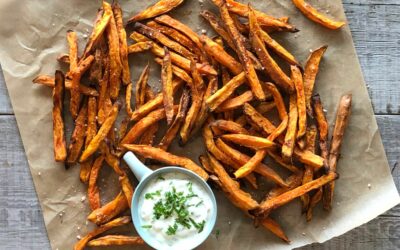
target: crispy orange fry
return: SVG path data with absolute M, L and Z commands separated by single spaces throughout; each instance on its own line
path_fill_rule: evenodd
M 146 94 L 146 88 L 148 81 L 150 69 L 149 64 L 147 64 L 145 68 L 143 70 L 137 82 L 136 83 L 135 105 L 136 109 L 140 108 L 141 106 L 145 104 Z M 130 116 L 132 115 L 131 113 Z
M 145 245 L 144 241 L 141 237 L 137 236 L 114 235 L 113 235 L 108 235 L 89 241 L 87 245 L 90 247 L 109 246 L 114 246 L 133 245 Z
M 174 41 L 169 38 L 156 29 L 147 26 L 140 23 L 136 23 L 135 26 L 135 30 L 151 39 L 155 40 L 164 46 L 187 58 L 191 58 L 195 57 L 195 55 L 182 45 L 177 42 Z
M 128 54 L 131 54 L 143 52 L 149 50 L 153 48 L 153 42 L 149 41 L 145 41 L 147 42 L 140 42 L 133 44 L 128 47 Z
M 121 169 L 120 166 L 120 161 L 118 157 L 111 153 L 111 149 L 109 145 L 103 141 L 103 142 L 100 143 L 99 149 L 102 154 L 105 158 L 105 160 L 110 167 L 114 170 L 117 175 L 121 176 L 125 174 Z
M 165 57 L 164 55 L 161 73 L 161 78 L 162 88 L 163 98 L 164 108 L 166 115 L 166 119 L 169 126 L 172 122 L 174 117 L 174 108 L 173 110 L 174 102 L 173 89 L 172 80 L 173 76 L 171 59 L 170 54 L 168 48 L 164 47 L 165 53 L 164 51 Z
M 219 104 L 220 105 L 230 97 L 235 90 L 245 82 L 246 78 L 246 74 L 243 72 L 233 78 L 225 85 L 212 95 L 211 96 L 207 98 L 206 102 L 209 107 L 211 111 L 213 111 L 218 108 Z
M 163 101 L 163 97 L 162 93 L 160 93 L 153 99 L 134 111 L 131 117 L 131 121 L 137 121 L 162 105 Z M 175 77 L 173 87 L 174 85 L 174 93 L 179 89 L 183 82 L 182 80 L 178 79 L 177 80 Z
M 313 108 L 317 125 L 318 126 L 319 140 L 319 146 L 321 151 L 321 155 L 327 162 L 329 157 L 328 142 L 329 127 L 327 119 L 324 112 L 322 103 L 319 94 L 313 96 Z
M 276 153 L 272 151 L 268 151 L 268 155 L 277 163 L 281 166 L 285 168 L 294 173 L 298 172 L 300 170 L 297 167 L 291 164 L 286 163 L 282 157 Z
M 55 80 L 53 77 L 46 75 L 38 75 L 34 80 L 33 78 L 33 83 L 40 84 L 53 88 L 54 88 L 55 84 Z M 91 88 L 81 84 L 79 84 L 79 90 L 83 95 L 94 96 L 98 96 L 99 94 L 96 89 Z M 71 89 L 71 82 L 69 79 L 65 79 L 65 88 L 69 90 Z
M 90 69 L 89 76 L 89 80 L 98 84 L 101 81 L 103 73 L 103 59 L 102 50 L 99 48 L 98 47 L 95 51 L 94 56 L 94 61 L 91 66 Z
M 122 146 L 129 150 L 139 154 L 145 157 L 162 162 L 166 164 L 180 166 L 190 170 L 196 173 L 205 180 L 209 179 L 208 178 L 208 174 L 199 166 L 191 160 L 187 158 L 174 155 L 167 152 L 161 149 L 149 146 L 143 145 L 123 144 Z
M 67 40 L 69 47 L 69 57 L 70 71 L 72 71 L 76 69 L 78 65 L 78 52 L 77 35 L 74 31 L 70 30 L 68 30 L 67 33 Z
M 260 221 L 260 224 L 266 228 L 278 237 L 289 244 L 290 241 L 278 223 L 272 219 L 268 217 Z
M 264 201 L 267 200 L 274 198 L 302 185 L 303 172 L 301 171 L 299 171 L 295 173 L 286 178 L 285 182 L 286 182 L 288 186 L 286 187 L 276 187 L 270 190 L 266 196 L 264 200 Z
M 108 92 L 109 84 L 109 65 L 107 61 L 106 63 L 102 80 L 99 83 L 99 88 L 98 109 L 98 122 L 99 124 L 103 124 L 103 123 L 106 118 L 110 108 L 109 107 L 111 103 L 111 101 L 109 97 L 109 90 Z
M 106 28 L 106 32 L 108 41 L 110 70 L 109 91 L 110 96 L 112 100 L 115 100 L 119 95 L 121 81 L 122 67 L 121 59 L 120 54 L 120 49 L 119 38 L 117 29 L 116 20 L 114 14 L 111 14 L 111 18 L 109 23 Z M 111 9 L 111 7 L 108 3 L 104 1 L 103 5 L 104 10 Z
M 225 112 L 227 111 L 236 109 L 242 106 L 248 102 L 252 101 L 254 97 L 253 93 L 251 91 L 247 91 L 242 94 L 234 98 L 227 100 L 220 105 L 215 111 L 218 112 Z
M 77 71 L 78 61 L 78 51 L 77 36 L 75 32 L 71 30 L 67 30 L 67 40 L 69 47 L 70 72 L 72 72 L 71 77 L 72 77 L 71 84 L 70 93 L 71 91 L 70 106 L 70 112 L 74 119 L 77 117 L 78 113 L 80 99 L 79 84 L 79 80 L 81 79 L 78 80 L 79 75 L 75 73 L 76 74 L 72 73 Z
M 208 156 L 210 160 L 210 164 L 214 171 L 223 185 L 221 187 L 226 194 L 230 196 L 231 200 L 234 204 L 236 206 L 245 211 L 254 209 L 258 208 L 259 204 L 253 199 L 249 193 L 247 193 L 240 189 L 239 183 L 231 179 L 230 177 L 223 167 L 213 156 L 209 154 Z
M 180 102 L 177 114 L 174 121 L 165 134 L 160 142 L 158 147 L 166 151 L 168 151 L 168 149 L 172 142 L 176 136 L 184 119 L 188 109 L 190 100 L 190 93 L 188 88 L 185 88 L 183 91 L 180 101 Z
M 87 121 L 87 112 L 88 110 L 87 103 L 86 100 L 80 111 L 79 112 L 77 119 L 75 121 L 75 127 L 70 140 L 70 144 L 68 148 L 68 152 L 67 163 L 70 165 L 76 163 L 81 152 L 82 147 L 84 144 L 85 137 L 86 135 L 86 131 L 87 127 L 85 126 Z
M 290 95 L 289 112 L 289 121 L 285 138 L 284 142 L 282 146 L 282 155 L 285 161 L 290 162 L 291 162 L 292 157 L 296 142 L 297 126 L 298 120 L 297 99 L 295 94 Z
M 210 163 L 210 160 L 208 156 L 206 155 L 200 155 L 199 158 L 199 160 L 204 169 L 209 173 L 214 173 L 214 171 Z M 211 176 L 210 177 L 211 179 Z
M 179 67 L 175 65 L 172 65 L 172 70 L 174 75 L 185 82 L 189 84 L 192 84 L 193 80 L 192 79 L 186 71 Z M 163 59 L 159 58 L 155 58 L 155 62 L 159 64 L 160 65 L 162 65 L 163 61 Z
M 240 60 L 243 66 L 246 76 L 249 85 L 252 90 L 255 97 L 259 100 L 265 100 L 266 98 L 265 94 L 262 88 L 254 67 L 248 55 L 242 39 L 240 39 L 240 34 L 235 25 L 229 13 L 226 1 L 222 0 L 218 5 L 221 15 L 221 17 L 229 34 L 235 45 Z
M 116 26 L 119 39 L 120 54 L 120 58 L 122 70 L 122 82 L 126 85 L 130 83 L 131 83 L 131 77 L 128 59 L 128 52 L 127 37 L 123 22 L 123 15 L 122 10 L 118 2 L 114 2 L 113 5 L 113 11 L 115 19 Z
M 263 115 L 267 114 L 270 111 L 276 107 L 275 102 L 261 102 L 256 108 L 257 112 Z M 243 126 L 245 126 L 247 122 L 245 113 L 244 115 L 239 116 L 235 121 L 237 123 Z
M 298 140 L 302 139 L 306 132 L 307 124 L 306 104 L 304 90 L 303 78 L 302 74 L 300 70 L 297 66 L 291 66 L 291 77 L 294 84 L 296 90 L 298 118 L 298 131 L 296 136 L 297 140 Z
M 268 74 L 276 83 L 281 88 L 287 92 L 290 93 L 294 91 L 294 87 L 291 80 L 282 70 L 272 57 L 271 57 L 259 35 L 258 35 L 261 31 L 260 27 L 256 21 L 254 12 L 251 8 L 249 13 L 250 27 L 250 37 L 252 42 L 252 46 L 259 58 L 265 70 Z
M 117 218 L 97 228 L 93 231 L 89 233 L 80 240 L 74 245 L 74 250 L 84 250 L 85 247 L 89 241 L 98 235 L 99 235 L 113 228 L 125 225 L 131 222 L 131 217 L 129 216 L 125 216 L 123 217 Z
M 217 121 L 213 121 L 210 125 L 212 128 L 216 128 L 223 131 L 236 134 L 249 134 L 249 130 L 248 132 L 243 126 L 232 121 L 224 120 L 215 120 Z
M 331 146 L 329 156 L 329 173 L 336 173 L 337 164 L 340 156 L 340 151 L 346 129 L 349 122 L 349 118 L 351 113 L 352 95 L 348 94 L 341 97 L 337 111 L 336 115 L 336 119 L 331 141 Z M 325 186 L 324 185 L 323 202 L 323 206 L 325 210 L 331 210 L 332 208 L 333 195 L 335 186 L 335 182 L 332 182 Z
M 314 172 L 315 171 L 325 166 L 325 163 L 324 158 L 321 157 L 307 150 L 302 150 L 297 147 L 295 147 L 293 154 L 299 161 L 310 166 L 314 168 Z
M 269 140 L 264 138 L 255 136 L 240 134 L 227 134 L 220 137 L 223 139 L 232 142 L 236 144 L 254 149 L 265 149 L 272 148 L 276 147 L 276 144 Z
M 306 17 L 315 22 L 322 25 L 323 26 L 330 29 L 335 30 L 340 28 L 346 24 L 347 23 L 343 22 L 334 21 L 322 14 L 316 9 L 308 3 L 307 3 L 303 0 L 292 0 L 294 4 Z
M 127 200 L 122 191 L 116 196 L 116 198 L 105 205 L 91 212 L 87 218 L 90 221 L 97 224 L 97 225 L 101 225 L 108 222 L 129 208 Z
M 258 11 L 255 11 L 256 17 L 261 26 L 270 27 L 274 27 L 287 31 L 293 32 L 297 32 L 298 30 L 293 26 L 279 19 L 271 17 L 262 12 Z M 245 4 L 240 3 L 233 0 L 228 0 L 226 1 L 230 12 L 234 13 L 243 17 L 248 17 L 249 13 L 249 9 L 247 5 Z
M 166 13 L 169 12 L 179 6 L 183 1 L 184 0 L 160 0 L 160 1 L 137 14 L 128 20 L 128 24 L 143 20 L 152 18 Z
M 89 205 L 92 211 L 97 209 L 101 207 L 100 196 L 99 189 L 97 185 L 97 182 L 98 176 L 104 160 L 104 156 L 99 156 L 94 162 L 90 172 L 89 184 L 88 185 L 88 197 Z
M 106 119 L 103 124 L 100 128 L 98 132 L 87 147 L 83 152 L 80 158 L 80 162 L 82 162 L 88 159 L 88 157 L 92 155 L 99 147 L 101 142 L 105 139 L 110 130 L 112 129 L 119 112 L 120 106 L 121 106 L 119 102 L 116 102 L 113 106 L 111 111 L 109 115 Z
M 312 212 L 314 207 L 322 200 L 323 192 L 323 188 L 319 188 L 312 197 L 311 196 L 310 203 L 308 209 L 306 213 L 306 217 L 307 221 L 311 221 L 312 217 Z
M 132 91 L 132 83 L 129 83 L 126 87 L 125 100 L 126 112 L 128 116 L 131 116 L 133 112 L 132 109 L 131 105 Z M 137 87 L 138 87 L 137 83 L 136 86 Z M 136 93 L 138 93 L 137 90 Z
M 53 109 L 52 113 L 53 119 L 53 139 L 54 155 L 55 161 L 60 162 L 64 162 L 67 157 L 67 151 L 66 146 L 64 126 L 63 115 L 64 88 L 64 84 L 65 80 L 64 75 L 61 71 L 56 71 L 55 76 L 55 85 L 53 89 Z
M 280 117 L 281 121 L 285 120 L 288 116 L 283 98 L 276 86 L 274 84 L 267 82 L 268 83 L 264 83 L 263 87 L 273 96 L 274 102 L 275 102 L 279 117 Z
M 122 189 L 123 192 L 125 196 L 128 203 L 129 207 L 131 207 L 132 197 L 134 192 L 134 188 L 133 188 L 127 175 L 125 174 L 121 176 L 120 175 L 119 179 Z
M 265 133 L 269 135 L 269 134 L 273 133 L 276 128 L 269 120 L 261 114 L 253 107 L 250 104 L 246 103 L 245 103 L 243 107 L 243 111 L 244 113 L 248 118 L 248 119 L 256 125 L 256 127 L 262 129 Z
M 327 175 L 325 175 L 319 178 L 301 186 L 291 190 L 276 197 L 266 200 L 260 204 L 259 208 L 249 211 L 253 214 L 258 218 L 263 219 L 267 217 L 271 211 L 301 196 L 324 185 L 333 181 L 338 178 L 338 174 L 332 172 Z
M 327 49 L 327 46 L 323 46 L 318 49 L 312 52 L 307 61 L 304 72 L 304 89 L 306 100 L 307 111 L 311 118 L 313 114 L 312 109 L 311 100 L 313 93 L 316 77 L 318 73 L 321 59 Z

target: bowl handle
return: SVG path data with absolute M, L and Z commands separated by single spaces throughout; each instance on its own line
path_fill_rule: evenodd
M 143 164 L 133 153 L 129 151 L 123 156 L 124 161 L 125 161 L 131 170 L 139 181 L 139 182 L 152 173 L 153 171 Z

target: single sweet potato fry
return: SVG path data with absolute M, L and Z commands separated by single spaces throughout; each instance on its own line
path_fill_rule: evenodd
M 284 241 L 288 243 L 290 242 L 290 241 L 286 235 L 283 230 L 278 223 L 269 217 L 260 221 L 260 224 L 266 228 L 270 231 L 275 235 Z
M 127 200 L 122 191 L 116 196 L 116 198 L 105 205 L 91 212 L 87 218 L 90 221 L 97 224 L 97 225 L 101 225 L 108 222 L 129 208 Z
M 265 133 L 269 135 L 269 134 L 273 133 L 276 128 L 269 120 L 261 114 L 253 107 L 249 104 L 245 103 L 243 107 L 243 111 L 247 118 L 258 128 L 262 129 Z
M 115 246 L 134 245 L 144 245 L 145 243 L 143 239 L 141 237 L 137 236 L 114 235 L 113 235 L 108 235 L 92 240 L 88 242 L 87 246 L 91 247 L 108 246 Z
M 227 100 L 220 105 L 215 111 L 218 112 L 224 112 L 237 109 L 249 102 L 251 102 L 254 98 L 252 91 L 247 91 L 242 94 L 238 96 Z
M 92 211 L 97 209 L 101 207 L 100 196 L 99 189 L 97 185 L 97 182 L 98 176 L 104 160 L 104 156 L 99 156 L 94 162 L 92 167 L 91 168 L 89 181 L 88 186 L 88 197 L 89 205 Z
M 47 75 L 38 75 L 34 80 L 33 78 L 33 83 L 40 84 L 53 88 L 54 88 L 55 84 L 55 78 L 52 77 Z M 81 94 L 89 96 L 98 96 L 99 94 L 96 89 L 88 87 L 82 84 L 79 84 L 79 90 L 81 93 Z M 65 79 L 65 89 L 70 90 L 71 88 L 71 80 L 67 79 Z
M 291 68 L 291 77 L 294 84 L 296 90 L 298 118 L 298 131 L 296 136 L 297 140 L 301 140 L 305 135 L 306 134 L 307 122 L 306 103 L 304 91 L 303 76 L 300 70 L 297 66 L 292 65 Z M 299 146 L 303 149 L 304 147 Z
M 211 165 L 209 157 L 206 155 L 200 155 L 199 158 L 199 160 L 201 164 L 206 171 L 211 174 L 215 172 L 214 171 Z M 211 176 L 210 177 L 211 179 Z
M 227 141 L 229 141 L 242 146 L 257 150 L 260 149 L 267 149 L 276 147 L 276 144 L 269 140 L 264 138 L 255 136 L 240 134 L 226 134 L 221 136 L 221 138 Z
M 219 130 L 235 134 L 249 134 L 249 131 L 242 126 L 243 125 L 238 124 L 233 121 L 223 120 L 218 120 L 214 121 L 210 124 L 211 128 L 216 128 Z
M 161 78 L 162 88 L 163 98 L 164 108 L 166 115 L 167 124 L 169 125 L 172 123 L 174 116 L 174 108 L 173 110 L 174 102 L 173 89 L 172 80 L 173 76 L 171 59 L 169 51 L 167 47 L 164 47 L 165 53 L 164 51 L 165 57 L 164 55 L 163 62 L 161 72 Z
M 276 107 L 275 102 L 261 102 L 256 108 L 257 112 L 263 115 L 267 114 L 269 112 Z M 237 123 L 243 126 L 245 126 L 247 122 L 247 119 L 245 114 L 244 114 L 240 116 L 234 121 Z
M 289 120 L 284 142 L 282 146 L 282 155 L 285 161 L 290 162 L 291 162 L 292 157 L 296 144 L 296 140 L 297 128 L 298 120 L 297 99 L 295 94 L 290 95 L 289 112 Z
M 143 20 L 152 18 L 166 13 L 169 12 L 179 6 L 184 0 L 160 0 L 155 4 L 140 12 L 128 20 L 128 24 Z
M 103 142 L 100 143 L 99 149 L 102 155 L 104 156 L 105 160 L 107 163 L 114 171 L 117 175 L 121 176 L 125 174 L 124 171 L 121 170 L 120 165 L 120 159 L 111 152 L 111 150 L 110 145 L 103 141 Z
M 77 118 L 75 121 L 75 127 L 70 140 L 70 144 L 68 148 L 68 152 L 67 163 L 69 165 L 76 163 L 78 159 L 85 140 L 87 125 L 87 119 L 88 109 L 87 102 L 85 101 L 83 106 L 82 106 Z
M 128 54 L 132 54 L 139 53 L 149 50 L 153 48 L 153 42 L 149 41 L 145 41 L 147 42 L 140 42 L 133 44 L 128 47 Z
M 141 106 L 145 104 L 146 96 L 146 87 L 147 87 L 150 70 L 149 64 L 147 64 L 145 68 L 143 70 L 137 82 L 136 83 L 135 102 L 135 105 L 136 109 L 140 108 Z M 131 113 L 130 116 L 132 115 Z
M 66 146 L 64 126 L 63 113 L 64 89 L 64 85 L 65 79 L 64 74 L 60 71 L 56 71 L 55 76 L 55 84 L 53 90 L 53 109 L 52 113 L 53 119 L 53 139 L 54 155 L 55 161 L 60 162 L 64 162 L 67 157 L 67 151 Z
M 125 196 L 128 203 L 129 207 L 131 207 L 132 197 L 133 197 L 134 189 L 132 186 L 130 181 L 127 175 L 125 174 L 121 176 L 120 175 L 119 179 L 122 189 L 123 192 Z
M 324 111 L 322 103 L 319 94 L 313 96 L 313 108 L 316 121 L 318 129 L 319 137 L 319 146 L 321 151 L 321 155 L 327 162 L 329 159 L 328 139 L 329 129 L 329 125 L 326 117 Z
M 277 163 L 281 166 L 285 168 L 294 173 L 296 173 L 300 170 L 297 167 L 291 164 L 285 162 L 285 161 L 280 155 L 275 152 L 271 151 L 268 151 L 268 155 Z

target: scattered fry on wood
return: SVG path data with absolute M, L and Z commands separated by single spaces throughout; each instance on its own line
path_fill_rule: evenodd
M 90 221 L 97 224 L 97 225 L 101 225 L 110 221 L 117 216 L 129 208 L 127 200 L 122 191 L 116 196 L 116 198 L 105 205 L 92 211 L 87 218 Z

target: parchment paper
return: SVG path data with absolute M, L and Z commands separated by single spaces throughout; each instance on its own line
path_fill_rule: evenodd
M 310 51 L 324 44 L 328 44 L 329 48 L 323 60 L 315 89 L 321 94 L 331 125 L 336 111 L 336 106 L 341 95 L 347 93 L 353 93 L 353 112 L 343 145 L 342 154 L 338 168 L 341 177 L 337 182 L 333 210 L 329 213 L 324 212 L 320 206 L 315 211 L 315 216 L 310 223 L 305 222 L 305 218 L 300 216 L 299 201 L 293 202 L 273 214 L 292 240 L 290 245 L 284 243 L 262 228 L 254 229 L 251 221 L 229 203 L 219 191 L 215 191 L 219 202 L 218 220 L 215 231 L 200 249 L 286 249 L 298 247 L 314 242 L 323 242 L 348 231 L 369 221 L 399 203 L 399 196 L 392 179 L 376 122 L 352 41 L 351 33 L 347 26 L 339 31 L 330 31 L 307 20 L 300 12 L 295 9 L 290 0 L 272 0 L 268 1 L 251 1 L 253 6 L 275 16 L 290 16 L 290 21 L 302 31 L 296 34 L 287 33 L 274 36 L 304 63 Z M 54 162 L 52 145 L 51 90 L 42 86 L 33 86 L 31 80 L 39 73 L 53 74 L 58 65 L 55 59 L 60 53 L 67 52 L 65 37 L 68 28 L 77 31 L 83 48 L 83 35 L 89 34 L 100 1 L 89 0 L 51 1 L 29 0 L 1 0 L 0 5 L 0 59 L 9 92 L 43 214 L 50 242 L 53 249 L 71 249 L 76 240 L 77 235 L 84 235 L 93 227 L 90 223 L 86 226 L 85 219 L 89 212 L 86 196 L 86 188 L 78 179 L 79 166 L 66 171 L 63 166 Z M 198 15 L 200 8 L 213 8 L 207 1 L 203 4 L 196 0 L 187 0 L 173 15 L 196 30 L 207 29 L 211 35 L 211 28 L 205 24 Z M 345 14 L 340 0 L 321 0 L 311 2 L 338 19 L 345 20 Z M 126 19 L 156 1 L 121 0 Z M 195 160 L 202 151 L 202 142 L 197 140 L 188 144 L 185 148 L 173 147 L 173 152 L 182 155 L 189 155 Z M 116 177 L 108 178 L 104 172 L 101 181 L 103 200 L 112 197 L 113 190 L 120 188 Z M 148 57 L 140 55 L 132 58 L 131 63 L 134 68 L 133 79 L 136 80 Z M 158 85 L 159 68 L 153 66 L 152 85 Z M 221 233 L 216 237 L 216 229 Z

